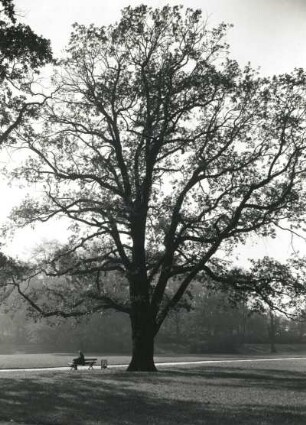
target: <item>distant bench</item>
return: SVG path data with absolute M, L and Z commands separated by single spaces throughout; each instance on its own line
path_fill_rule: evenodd
M 71 369 L 77 370 L 77 367 L 80 366 L 89 366 L 88 369 L 88 370 L 93 369 L 93 367 L 97 362 L 97 358 L 85 358 L 84 361 L 84 363 L 80 364 L 81 363 L 76 363 L 72 362 L 68 363 Z
M 69 367 L 70 365 L 71 370 L 77 370 L 77 367 L 80 366 L 89 366 L 88 369 L 89 370 L 93 370 L 93 366 L 97 364 L 97 358 L 85 358 L 83 364 L 80 364 L 72 362 L 68 363 Z M 108 365 L 108 363 L 107 359 L 102 359 L 101 362 L 101 369 L 106 369 Z

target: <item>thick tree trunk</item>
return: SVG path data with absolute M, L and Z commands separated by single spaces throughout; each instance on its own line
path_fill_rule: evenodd
M 154 331 L 155 319 L 154 321 L 150 301 L 150 285 L 147 276 L 146 263 L 145 240 L 147 205 L 148 199 L 144 202 L 145 195 L 143 199 L 139 195 L 134 204 L 135 211 L 133 220 L 131 226 L 131 234 L 133 241 L 133 267 L 130 268 L 129 272 L 131 311 L 130 315 L 132 332 L 132 358 L 127 371 L 156 371 L 154 360 Z
M 149 316 L 148 312 L 143 312 L 141 315 L 141 311 L 137 311 L 135 314 L 131 314 L 132 336 L 132 358 L 127 370 L 128 371 L 147 371 L 152 372 L 157 370 L 154 363 L 154 341 L 153 322 Z

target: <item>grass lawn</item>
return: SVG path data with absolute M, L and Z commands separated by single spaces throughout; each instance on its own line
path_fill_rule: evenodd
M 71 362 L 72 358 L 77 357 L 78 353 L 60 353 L 38 354 L 23 354 L 5 354 L 0 355 L 0 369 L 31 368 L 56 367 L 67 366 L 68 363 Z M 221 355 L 214 355 L 210 356 L 206 355 L 182 355 L 180 356 L 155 356 L 155 362 L 193 361 L 211 359 L 237 358 L 236 354 L 227 356 Z M 128 364 L 130 361 L 130 356 L 118 355 L 107 355 L 99 353 L 85 353 L 85 357 L 94 357 L 98 358 L 98 363 L 101 358 L 107 358 L 109 365 L 117 365 Z
M 0 355 L 0 369 L 21 368 L 26 368 L 57 367 L 66 366 L 73 358 L 78 356 L 78 353 L 61 353 L 39 354 L 4 354 Z M 110 364 L 127 364 L 130 358 L 129 356 L 106 356 L 102 354 L 92 353 L 86 353 L 84 357 L 95 357 L 99 360 L 102 358 L 107 358 Z
M 182 367 L 161 367 L 159 373 L 127 373 L 118 369 L 99 370 L 62 371 L 4 372 L 0 373 L 1 384 L 0 411 L 0 424 L 77 425 L 208 425 L 306 425 L 306 360 L 276 360 L 267 362 L 229 363 Z

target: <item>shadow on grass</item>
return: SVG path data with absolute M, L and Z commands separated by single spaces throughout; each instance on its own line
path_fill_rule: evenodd
M 273 369 L 244 369 L 243 367 L 227 368 L 212 367 L 183 370 L 178 369 L 169 371 L 167 371 L 167 375 L 177 381 L 181 375 L 185 383 L 187 376 L 191 378 L 198 378 L 200 377 L 209 380 L 205 385 L 215 385 L 237 387 L 252 387 L 256 386 L 263 389 L 269 389 L 299 391 L 303 392 L 306 391 L 306 372 L 294 371 L 289 371 Z M 223 381 L 227 379 L 227 383 Z
M 305 390 L 304 380 L 293 372 L 280 372 L 279 377 L 274 371 L 252 371 L 227 368 L 222 370 L 210 367 L 206 369 L 166 371 L 157 374 L 114 372 L 101 373 L 85 372 L 78 373 L 56 372 L 34 373 L 26 375 L 6 376 L 1 380 L 0 421 L 14 421 L 14 423 L 45 425 L 94 425 L 98 424 L 113 425 L 254 425 L 305 425 L 306 405 L 285 405 L 261 403 L 255 401 L 232 403 L 224 396 L 218 397 L 218 389 L 214 388 L 216 398 L 207 397 L 202 393 L 197 391 L 197 387 L 208 388 L 213 381 L 230 394 L 231 389 L 226 386 L 236 385 L 237 376 L 242 386 L 245 381 L 246 390 L 254 385 L 263 388 L 273 386 L 283 391 L 294 388 Z M 193 385 L 192 392 L 185 396 L 184 392 L 187 385 Z M 211 395 L 210 389 L 207 394 Z

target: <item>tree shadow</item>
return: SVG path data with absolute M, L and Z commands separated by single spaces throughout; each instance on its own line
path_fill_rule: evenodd
M 156 374 L 140 373 L 130 373 L 109 371 L 105 373 L 97 372 L 50 372 L 26 374 L 15 376 L 6 376 L 1 379 L 2 394 L 0 400 L 0 420 L 14 423 L 45 425 L 92 425 L 96 424 L 117 425 L 225 425 L 305 425 L 306 405 L 289 406 L 270 403 L 263 405 L 255 401 L 248 403 L 231 403 L 226 397 L 213 399 L 197 393 L 196 385 L 209 386 L 212 381 L 216 382 L 220 379 L 220 387 L 226 388 L 237 376 L 237 370 L 232 375 L 230 369 L 223 371 L 218 370 L 169 371 Z M 269 377 L 258 374 L 257 379 L 246 385 L 266 385 L 266 381 L 275 381 L 274 385 L 284 382 L 276 377 Z M 189 382 L 194 384 L 197 377 L 193 399 L 184 396 L 184 390 Z M 238 375 L 242 382 L 255 374 L 239 371 Z M 303 381 L 293 374 L 291 379 L 299 381 Z M 218 395 L 218 389 L 212 390 Z M 229 381 L 224 383 L 224 378 Z
M 185 383 L 186 377 L 187 376 L 191 378 L 199 378 L 199 377 L 207 379 L 206 385 L 234 386 L 249 387 L 257 386 L 263 388 L 278 389 L 300 391 L 306 391 L 306 372 L 271 369 L 262 369 L 258 368 L 248 369 L 241 367 L 216 367 L 210 366 L 204 368 L 180 369 L 170 370 L 166 371 L 167 376 L 176 380 L 182 377 Z M 223 380 L 228 380 L 227 385 Z

